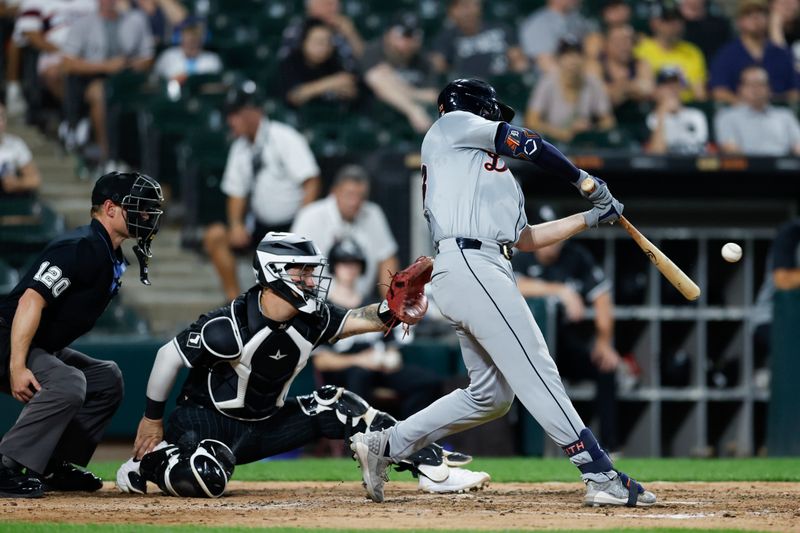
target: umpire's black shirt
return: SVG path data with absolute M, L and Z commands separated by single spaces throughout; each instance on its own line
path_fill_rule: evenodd
M 114 250 L 108 233 L 100 222 L 93 219 L 89 225 L 80 227 L 57 238 L 46 247 L 10 294 L 0 302 L 0 322 L 4 322 L 0 328 L 0 334 L 8 334 L 21 296 L 29 287 L 39 293 L 47 303 L 32 344 L 49 352 L 54 352 L 64 348 L 91 329 L 118 290 L 121 284 L 120 278 L 127 264 L 120 248 Z M 8 353 L 0 355 L 4 359 L 8 357 Z

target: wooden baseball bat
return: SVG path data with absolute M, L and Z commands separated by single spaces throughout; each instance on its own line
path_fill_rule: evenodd
M 620 215 L 619 222 L 658 270 L 687 300 L 694 301 L 701 295 L 701 289 L 668 257 L 631 224 L 624 216 Z M 588 194 L 595 190 L 595 180 L 586 177 L 581 184 L 581 190 Z

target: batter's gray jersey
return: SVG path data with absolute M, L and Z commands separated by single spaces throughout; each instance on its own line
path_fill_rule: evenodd
M 575 442 L 585 426 L 566 393 L 544 339 L 525 300 L 517 288 L 510 263 L 497 246 L 461 247 L 457 237 L 504 243 L 516 242 L 527 223 L 521 189 L 502 159 L 495 152 L 495 137 L 500 124 L 463 111 L 445 113 L 431 128 L 423 141 L 422 150 L 424 208 L 437 249 L 430 291 L 440 311 L 456 329 L 464 362 L 470 376 L 470 386 L 452 392 L 388 430 L 389 448 L 394 460 L 402 459 L 433 441 L 501 416 L 509 409 L 516 395 L 549 435 L 562 447 Z M 515 147 L 524 146 L 528 156 L 540 148 L 540 138 L 531 132 L 516 130 L 502 141 Z M 588 462 L 591 458 L 580 457 L 579 461 Z
M 524 197 L 519 185 L 503 160 L 495 152 L 495 138 L 499 124 L 462 110 L 444 114 L 430 129 L 423 140 L 421 151 L 424 204 L 424 211 L 435 244 L 445 238 L 460 237 L 496 241 L 502 243 L 515 243 L 527 222 L 524 210 Z

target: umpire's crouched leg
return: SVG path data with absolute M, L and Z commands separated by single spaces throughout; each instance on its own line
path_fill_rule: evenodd
M 107 427 L 122 401 L 124 394 L 124 384 L 122 374 L 117 364 L 112 361 L 94 359 L 72 349 L 64 349 L 58 355 L 63 362 L 80 370 L 85 378 L 86 382 L 85 398 L 80 408 L 64 431 L 58 444 L 53 452 L 48 470 L 59 467 L 64 463 L 86 466 L 90 460 Z M 80 488 L 73 488 L 72 490 L 91 490 L 89 483 Z M 65 487 L 61 490 L 70 490 Z

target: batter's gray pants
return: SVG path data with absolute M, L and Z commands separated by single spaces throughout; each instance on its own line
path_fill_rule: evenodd
M 456 329 L 470 381 L 468 388 L 454 391 L 389 429 L 389 445 L 392 459 L 399 460 L 434 441 L 484 423 L 503 415 L 508 411 L 516 395 L 553 440 L 561 446 L 575 442 L 585 426 L 566 394 L 555 363 L 549 353 L 543 336 L 535 322 L 527 304 L 517 288 L 510 262 L 501 255 L 497 244 L 487 243 L 480 249 L 460 250 L 453 238 L 440 242 L 430 286 L 435 303 Z
M 103 435 L 105 429 L 122 401 L 124 389 L 121 371 L 115 362 L 94 359 L 80 352 L 67 348 L 51 354 L 40 348 L 33 348 L 28 356 L 27 365 L 42 387 L 24 407 L 14 426 L 7 432 L 0 443 L 0 453 L 12 459 L 35 472 L 44 473 L 49 461 L 65 461 L 82 466 L 87 465 Z M 8 371 L 5 363 L 0 387 L 4 393 L 10 394 Z

